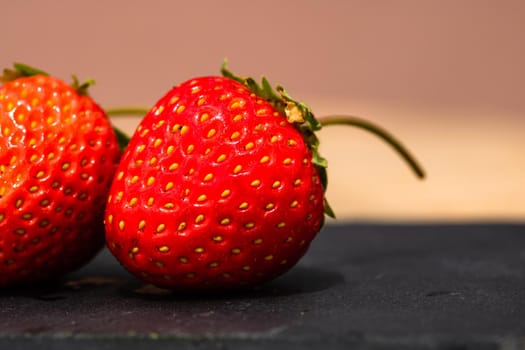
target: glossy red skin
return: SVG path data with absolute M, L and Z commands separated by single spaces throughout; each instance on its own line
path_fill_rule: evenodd
M 204 77 L 185 82 L 162 97 L 140 124 L 125 152 L 112 185 L 105 218 L 107 246 L 124 267 L 141 279 L 161 287 L 179 290 L 209 290 L 232 289 L 256 285 L 274 278 L 292 267 L 303 255 L 321 227 L 324 213 L 323 190 L 317 170 L 311 161 L 311 154 L 299 132 L 266 101 L 257 97 L 241 84 L 223 77 Z
M 103 110 L 89 97 L 79 95 L 72 87 L 55 78 L 43 76 L 16 79 L 0 87 L 0 287 L 33 283 L 52 278 L 56 278 L 81 266 L 93 257 L 104 245 L 103 214 L 109 186 L 120 156 L 120 150 L 111 126 Z

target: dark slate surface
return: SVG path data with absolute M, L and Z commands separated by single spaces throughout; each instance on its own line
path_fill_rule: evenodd
M 512 350 L 525 348 L 525 224 L 417 225 L 391 225 L 355 224 L 326 227 L 314 242 L 309 252 L 297 267 L 279 279 L 261 288 L 232 295 L 187 295 L 175 294 L 143 284 L 126 273 L 105 250 L 84 269 L 54 284 L 39 287 L 0 291 L 0 349 L 7 349 L 176 349 L 290 349 L 442 349 L 453 350 L 476 349 L 497 349 Z

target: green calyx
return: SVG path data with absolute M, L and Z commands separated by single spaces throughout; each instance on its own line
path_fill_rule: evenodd
M 12 68 L 5 68 L 2 75 L 0 75 L 0 83 L 6 83 L 24 77 L 29 77 L 38 75 L 49 76 L 50 74 L 44 71 L 34 67 L 21 63 L 14 63 Z M 93 79 L 88 79 L 84 82 L 79 81 L 76 75 L 72 75 L 72 81 L 71 86 L 76 90 L 79 95 L 88 96 L 88 88 L 95 83 Z
M 6 67 L 3 71 L 3 75 L 0 76 L 0 82 L 4 83 L 12 81 L 22 77 L 28 77 L 38 75 L 43 75 L 48 76 L 49 74 L 39 69 L 20 63 L 14 63 L 12 69 Z
M 311 151 L 312 157 L 312 163 L 316 166 L 325 192 L 327 187 L 327 160 L 319 154 L 319 140 L 315 132 L 320 130 L 322 125 L 315 117 L 310 108 L 305 103 L 297 101 L 290 96 L 282 86 L 278 85 L 274 89 L 265 77 L 262 77 L 260 86 L 253 78 L 244 78 L 237 76 L 227 69 L 227 61 L 225 61 L 220 69 L 223 76 L 236 81 L 246 86 L 256 95 L 270 102 L 276 110 L 286 117 L 287 121 L 295 125 L 302 135 L 305 142 Z M 333 218 L 336 216 L 325 197 L 325 214 Z
M 76 75 L 72 75 L 73 82 L 72 82 L 71 86 L 76 90 L 79 95 L 86 96 L 88 95 L 88 91 L 89 87 L 95 84 L 95 81 L 92 79 L 88 79 L 84 82 L 80 82 L 77 77 Z

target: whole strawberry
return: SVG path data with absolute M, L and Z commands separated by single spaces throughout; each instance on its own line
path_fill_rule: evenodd
M 231 289 L 256 285 L 275 278 L 297 264 L 324 223 L 324 214 L 333 215 L 324 197 L 326 186 L 326 161 L 317 153 L 318 141 L 314 132 L 321 127 L 307 106 L 294 100 L 279 86 L 276 92 L 264 78 L 260 86 L 251 79 L 238 78 L 223 67 L 224 77 L 202 77 L 187 81 L 172 89 L 158 101 L 141 122 L 124 153 L 112 185 L 105 216 L 107 246 L 124 267 L 141 279 L 159 286 L 179 290 L 212 290 Z
M 0 287 L 22 284 L 29 284 L 56 277 L 80 267 L 95 255 L 104 244 L 103 213 L 109 186 L 120 156 L 120 149 L 111 126 L 104 112 L 86 93 L 87 84 L 71 86 L 43 72 L 17 63 L 14 70 L 5 70 L 0 89 Z

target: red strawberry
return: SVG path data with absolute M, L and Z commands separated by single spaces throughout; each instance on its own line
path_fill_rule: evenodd
M 103 214 L 108 188 L 120 156 L 120 149 L 110 124 L 104 112 L 86 93 L 87 84 L 72 86 L 46 74 L 23 65 L 15 65 L 16 71 L 6 70 L 0 92 L 0 287 L 21 284 L 32 283 L 59 276 L 80 267 L 95 255 L 103 245 Z
M 141 279 L 159 286 L 179 290 L 209 290 L 230 289 L 259 284 L 272 279 L 289 269 L 305 254 L 311 242 L 322 227 L 325 213 L 332 214 L 324 198 L 326 183 L 325 160 L 317 154 L 318 141 L 313 132 L 321 127 L 308 107 L 291 99 L 280 86 L 275 92 L 265 78 L 261 87 L 251 79 L 239 79 L 224 68 L 222 73 L 227 77 L 203 77 L 190 80 L 174 88 L 161 98 L 141 122 L 124 153 L 111 188 L 105 218 L 107 243 L 111 251 L 126 269 Z

